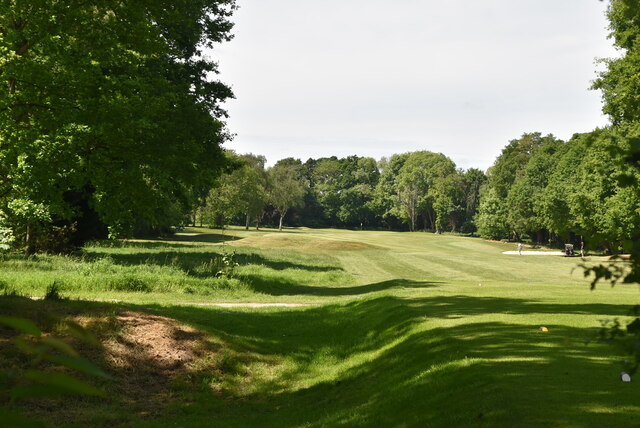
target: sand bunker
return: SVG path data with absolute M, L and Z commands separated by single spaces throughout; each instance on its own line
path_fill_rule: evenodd
M 528 255 L 541 256 L 565 256 L 565 253 L 561 251 L 528 251 L 522 250 L 521 254 L 517 251 L 506 251 L 502 252 L 502 254 L 513 255 L 521 255 L 526 256 L 524 255 L 530 256 Z

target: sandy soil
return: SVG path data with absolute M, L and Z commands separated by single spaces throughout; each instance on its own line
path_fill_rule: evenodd
M 560 251 L 532 251 L 522 250 L 521 255 L 550 256 L 564 256 L 565 254 L 564 252 Z M 518 251 L 517 250 L 515 251 L 506 251 L 502 252 L 502 254 L 513 255 L 520 255 Z

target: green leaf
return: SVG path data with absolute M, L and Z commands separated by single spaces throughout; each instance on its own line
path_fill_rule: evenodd
M 11 391 L 11 397 L 17 400 L 36 398 L 54 398 L 69 394 L 67 389 L 49 385 L 30 385 L 28 386 L 22 386 L 14 387 Z
M 69 333 L 73 336 L 88 343 L 98 346 L 101 344 L 96 337 L 89 331 L 77 323 L 70 320 L 66 320 L 65 323 L 67 327 Z
M 21 351 L 27 354 L 29 354 L 40 353 L 44 351 L 44 349 L 39 347 L 35 347 L 33 346 L 24 339 L 24 337 L 20 336 L 16 338 L 15 337 L 14 342 L 17 348 Z
M 18 428 L 36 428 L 45 427 L 42 423 L 28 418 L 18 413 L 14 412 L 4 409 L 0 409 L 0 419 L 2 426 Z
M 84 395 L 105 396 L 105 393 L 97 388 L 83 381 L 63 373 L 58 373 L 30 370 L 25 373 L 26 378 L 56 389 L 60 389 L 67 393 Z
M 41 339 L 42 343 L 43 343 L 68 355 L 74 357 L 80 356 L 75 349 L 65 342 L 59 339 L 52 337 L 45 337 Z
M 31 321 L 27 319 L 22 318 L 12 317 L 0 316 L 0 324 L 3 324 L 21 332 L 32 335 L 38 337 L 41 335 L 41 332 L 37 326 Z
M 59 364 L 69 368 L 83 372 L 94 376 L 101 377 L 107 379 L 111 379 L 111 377 L 106 373 L 87 359 L 79 357 L 74 357 L 53 355 L 49 355 L 44 358 L 53 363 Z

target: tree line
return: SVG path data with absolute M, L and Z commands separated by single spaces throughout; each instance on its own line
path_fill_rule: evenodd
M 528 240 L 544 244 L 591 243 L 612 252 L 621 250 L 624 242 L 632 238 L 640 226 L 640 195 L 623 180 L 638 179 L 638 171 L 631 171 L 625 164 L 622 153 L 630 148 L 628 140 L 616 137 L 612 127 L 575 135 L 567 142 L 550 135 L 529 133 L 510 141 L 486 173 L 478 169 L 458 170 L 453 161 L 443 154 L 424 151 L 396 154 L 378 161 L 369 157 L 350 156 L 345 158 L 328 157 L 303 161 L 292 158 L 283 159 L 267 169 L 264 156 L 228 154 L 236 169 L 222 176 L 193 213 L 191 221 L 220 226 L 228 222 L 256 226 L 265 223 L 281 228 L 285 224 L 312 227 L 332 227 L 473 233 L 488 239 Z
M 561 243 L 594 244 L 611 252 L 622 250 L 623 244 L 637 233 L 640 222 L 640 196 L 633 188 L 626 185 L 625 181 L 638 179 L 638 171 L 632 171 L 625 162 L 622 153 L 630 149 L 630 141 L 616 137 L 611 127 L 587 133 L 576 134 L 568 141 L 564 142 L 551 135 L 543 136 L 539 133 L 526 134 L 510 142 L 487 172 L 488 180 L 482 191 L 476 222 L 479 235 L 492 239 L 528 239 L 542 243 Z
M 461 170 L 456 168 L 454 162 L 443 154 L 425 151 L 397 154 L 379 161 L 369 157 L 350 156 L 344 158 L 328 157 L 303 161 L 292 158 L 282 159 L 266 169 L 264 156 L 228 154 L 237 168 L 221 177 L 217 185 L 209 191 L 192 214 L 191 223 L 203 222 L 209 225 L 222 225 L 226 222 L 242 223 L 247 227 L 255 222 L 256 227 L 263 223 L 277 225 L 281 229 L 283 224 L 312 227 L 333 227 L 406 230 L 458 231 L 470 233 L 474 231 L 473 217 L 478 207 L 480 189 L 487 176 L 478 169 Z

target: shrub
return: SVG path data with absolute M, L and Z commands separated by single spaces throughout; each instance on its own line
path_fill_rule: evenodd
M 62 298 L 60 291 L 62 289 L 61 284 L 58 280 L 54 280 L 49 286 L 47 286 L 46 292 L 44 298 L 46 300 L 61 300 Z

